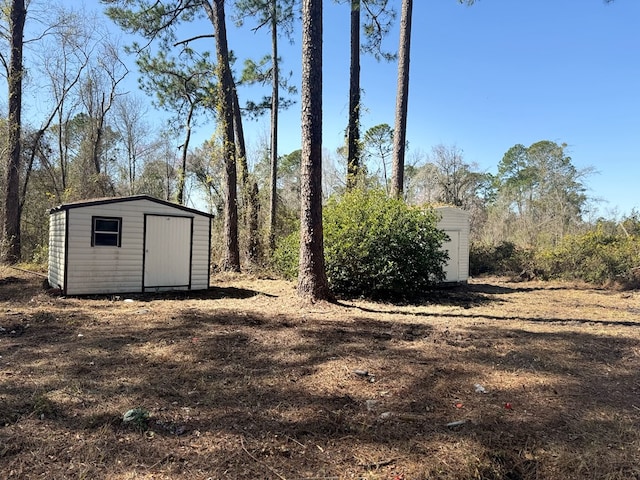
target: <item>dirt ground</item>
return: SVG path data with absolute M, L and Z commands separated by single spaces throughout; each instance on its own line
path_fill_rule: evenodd
M 475 279 L 466 286 L 432 291 L 421 305 L 396 305 L 354 300 L 305 305 L 298 300 L 292 283 L 239 275 L 214 278 L 208 292 L 154 296 L 127 295 L 77 298 L 51 296 L 43 289 L 41 277 L 0 266 L 0 479 L 388 479 L 640 479 L 640 291 L 615 292 L 559 283 L 514 283 L 498 278 Z

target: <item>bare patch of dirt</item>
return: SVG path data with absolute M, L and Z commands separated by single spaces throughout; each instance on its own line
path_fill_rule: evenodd
M 0 474 L 2 478 L 208 479 L 386 479 L 640 479 L 640 293 L 609 291 L 558 283 L 511 283 L 499 278 L 473 280 L 468 286 L 431 291 L 421 305 L 396 305 L 356 300 L 305 305 L 296 298 L 294 284 L 239 275 L 216 277 L 209 291 L 151 296 L 58 297 L 47 294 L 39 277 L 0 267 Z M 123 415 L 136 407 L 146 413 L 125 424 Z

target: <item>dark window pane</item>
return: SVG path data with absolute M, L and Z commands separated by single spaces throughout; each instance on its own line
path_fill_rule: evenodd
M 94 245 L 99 246 L 118 246 L 118 234 L 103 233 L 99 233 L 95 233 Z
M 106 232 L 119 232 L 119 220 L 115 219 L 95 219 L 95 225 L 94 227 L 95 231 Z

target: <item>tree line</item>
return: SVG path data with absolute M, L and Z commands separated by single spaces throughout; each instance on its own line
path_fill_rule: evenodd
M 267 251 L 275 247 L 278 169 L 277 131 L 279 110 L 292 102 L 279 92 L 296 92 L 279 74 L 278 44 L 283 36 L 291 38 L 293 23 L 302 15 L 304 62 L 312 62 L 302 86 L 303 111 L 320 100 L 317 89 L 322 67 L 318 51 L 322 44 L 322 3 L 291 0 L 246 0 L 233 2 L 233 14 L 237 24 L 252 22 L 271 31 L 272 54 L 259 61 L 248 60 L 242 75 L 235 79 L 231 67 L 233 60 L 227 41 L 227 16 L 225 2 L 196 0 L 167 2 L 103 0 L 104 12 L 117 26 L 140 39 L 121 49 L 97 20 L 59 6 L 39 12 L 35 3 L 26 6 L 24 0 L 5 1 L 2 36 L 10 55 L 2 57 L 8 89 L 8 111 L 5 119 L 7 160 L 3 165 L 2 254 L 5 261 L 14 262 L 43 252 L 46 221 L 42 206 L 90 198 L 143 192 L 184 203 L 189 177 L 199 184 L 222 211 L 225 248 L 220 267 L 225 270 L 240 270 L 240 255 L 238 235 L 239 208 L 251 242 L 247 250 L 249 263 L 259 262 L 258 217 L 260 191 L 254 174 L 249 171 L 242 124 L 244 116 L 271 113 L 268 234 Z M 135 54 L 141 74 L 140 88 L 154 96 L 154 106 L 170 111 L 175 117 L 172 125 L 155 138 L 147 134 L 143 104 L 120 88 L 128 72 L 122 51 Z M 354 50 L 379 48 L 389 22 L 384 28 L 376 19 L 393 16 L 393 9 L 387 0 L 362 1 L 368 20 L 363 25 L 368 43 L 354 45 Z M 41 124 L 22 121 L 25 80 L 31 89 L 35 71 L 46 115 Z M 215 118 L 217 127 L 210 141 L 192 155 L 190 148 L 192 128 L 200 115 Z M 241 106 L 237 92 L 237 83 L 271 82 L 272 96 Z M 201 19 L 210 21 L 210 34 L 194 36 L 185 35 L 185 25 Z M 307 147 L 321 153 L 321 138 L 314 138 L 308 143 L 303 122 L 303 157 L 308 163 Z M 178 134 L 183 137 L 176 154 L 168 154 Z M 352 15 L 360 12 L 361 1 L 348 2 Z M 321 123 L 321 102 L 312 120 Z M 222 173 L 223 181 L 218 183 L 210 173 Z M 34 38 L 24 38 L 25 24 L 27 30 Z M 359 34 L 360 24 L 351 33 Z M 312 170 L 312 181 L 319 177 Z M 28 70 L 22 59 L 25 52 Z
M 349 110 L 345 123 L 345 146 L 327 155 L 322 148 L 322 0 L 165 0 L 101 0 L 105 16 L 136 40 L 122 46 L 110 34 L 104 19 L 59 6 L 38 10 L 35 0 L 26 6 L 23 0 L 5 0 L 0 37 L 6 46 L 0 55 L 7 86 L 7 111 L 1 120 L 4 131 L 2 174 L 2 260 L 46 260 L 47 209 L 58 204 L 90 198 L 143 193 L 184 204 L 191 195 L 203 197 L 211 211 L 219 214 L 218 228 L 224 241 L 218 255 L 217 267 L 232 272 L 266 265 L 279 240 L 300 226 L 299 294 L 314 299 L 330 297 L 323 262 L 322 205 L 329 195 L 360 189 L 382 188 L 390 196 L 412 204 L 440 202 L 471 210 L 473 241 L 484 245 L 512 242 L 523 247 L 558 245 L 566 236 L 585 228 L 584 219 L 590 204 L 585 181 L 591 171 L 575 169 L 564 145 L 544 140 L 529 146 L 515 145 L 502 157 L 495 175 L 480 171 L 457 146 L 437 145 L 429 153 L 407 150 L 406 126 L 409 86 L 412 0 L 343 0 L 345 15 L 350 14 Z M 375 125 L 361 132 L 360 56 L 371 55 L 381 61 L 398 61 L 395 125 Z M 234 26 L 268 30 L 271 53 L 260 59 L 246 59 L 239 75 L 234 70 L 235 61 L 226 31 Z M 278 113 L 298 102 L 302 113 L 301 150 L 284 154 L 278 151 Z M 300 92 L 281 71 L 280 42 L 294 40 L 293 31 L 301 26 L 302 74 Z M 130 75 L 125 59 L 126 54 L 135 54 L 141 91 L 149 95 L 154 108 L 165 110 L 170 120 L 159 129 L 149 124 L 148 101 L 123 89 L 125 78 Z M 260 115 L 270 115 L 270 133 L 259 153 L 248 152 L 242 122 Z M 216 129 L 203 145 L 192 146 L 192 130 L 201 121 L 215 119 Z M 268 85 L 271 93 L 260 99 L 240 99 L 238 92 L 240 85 Z M 397 51 L 384 51 L 383 43 L 400 10 L 400 34 Z M 38 114 L 23 122 L 24 89 L 36 97 Z M 192 35 L 189 26 L 198 21 L 208 22 L 208 33 Z M 455 0 L 471 6 L 473 0 Z

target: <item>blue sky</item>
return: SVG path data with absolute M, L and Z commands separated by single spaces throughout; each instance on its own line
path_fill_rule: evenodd
M 540 140 L 549 140 L 568 144 L 567 151 L 578 168 L 593 168 L 598 172 L 587 178 L 591 196 L 601 199 L 599 212 L 623 214 L 640 207 L 637 184 L 640 179 L 640 50 L 640 3 L 636 0 L 618 0 L 606 6 L 601 0 L 480 0 L 470 7 L 460 5 L 454 0 L 416 0 L 414 4 L 409 108 L 407 137 L 411 151 L 421 150 L 427 153 L 437 144 L 454 145 L 463 150 L 465 161 L 476 162 L 483 170 L 494 172 L 504 153 L 518 142 L 527 146 Z M 349 42 L 349 7 L 325 0 L 324 89 L 324 146 L 331 151 L 342 144 L 348 106 Z M 393 125 L 397 76 L 395 63 L 379 63 L 370 57 L 363 57 L 361 71 L 364 113 L 362 119 L 363 129 L 382 123 Z M 280 154 L 300 147 L 299 106 L 281 115 Z M 246 46 L 252 52 L 258 44 L 268 47 L 267 35 L 230 31 L 230 45 L 241 59 Z M 282 52 L 285 68 L 297 69 L 299 62 L 299 32 L 296 32 L 296 44 Z M 397 49 L 398 32 L 395 28 L 385 43 L 388 49 Z M 252 130 L 267 127 L 265 122 L 261 127 L 249 124 Z
M 577 168 L 593 168 L 598 172 L 587 179 L 591 196 L 602 200 L 598 210 L 605 215 L 624 214 L 640 206 L 637 183 L 640 178 L 640 152 L 637 141 L 640 137 L 640 0 L 619 0 L 607 5 L 601 0 L 479 0 L 471 7 L 459 5 L 456 0 L 415 0 L 414 5 L 409 109 L 407 138 L 411 152 L 429 153 L 433 145 L 442 144 L 462 149 L 466 162 L 476 162 L 483 171 L 494 172 L 504 153 L 515 144 L 529 145 L 543 139 L 568 144 L 567 151 Z M 349 67 L 349 8 L 329 0 L 324 0 L 324 147 L 331 152 L 342 144 L 347 118 Z M 395 63 L 381 63 L 364 55 L 361 70 L 363 112 L 362 131 L 382 122 L 393 126 L 397 75 Z M 259 59 L 270 51 L 268 32 L 237 29 L 228 21 L 229 46 L 241 61 L 248 57 Z M 283 155 L 300 147 L 300 104 L 281 114 L 279 153 Z M 282 45 L 283 68 L 294 72 L 293 81 L 300 86 L 300 28 L 294 32 L 294 45 Z M 247 141 L 255 146 L 268 134 L 268 118 L 258 122 L 245 122 Z M 202 141 L 212 134 L 214 125 L 200 125 L 195 141 Z M 388 50 L 397 50 L 398 28 L 393 29 L 385 43 Z M 210 23 L 190 26 L 190 35 L 210 31 Z M 101 9 L 96 0 L 86 2 L 87 9 Z M 399 11 L 401 0 L 390 0 Z M 242 103 L 250 92 L 240 91 Z

